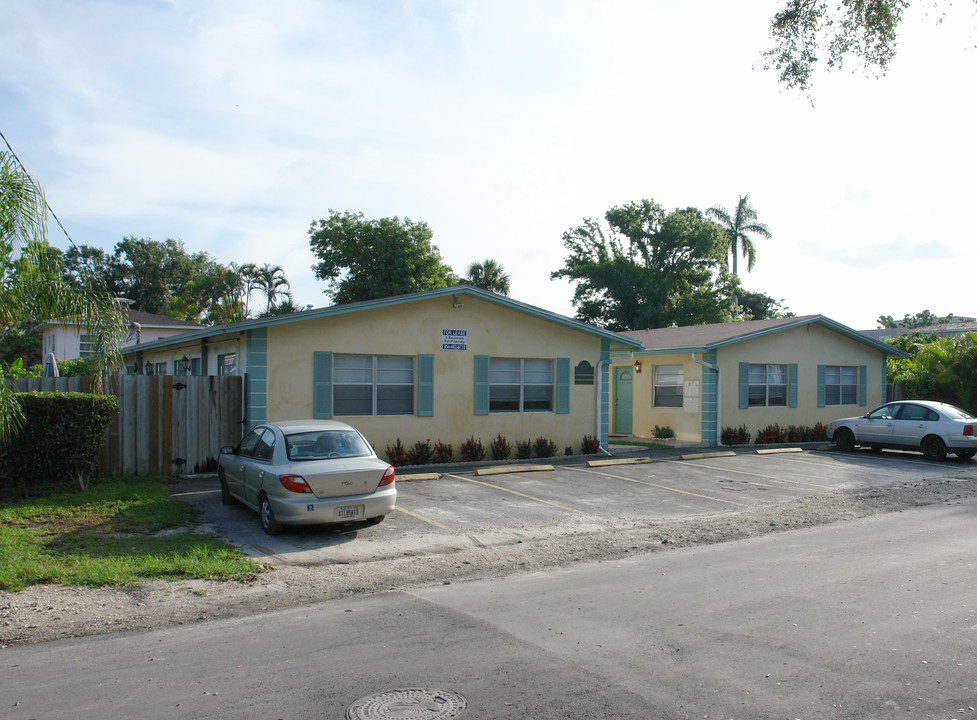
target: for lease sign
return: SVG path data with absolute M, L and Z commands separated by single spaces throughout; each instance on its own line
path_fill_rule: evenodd
M 442 329 L 442 350 L 463 351 L 467 351 L 467 330 Z

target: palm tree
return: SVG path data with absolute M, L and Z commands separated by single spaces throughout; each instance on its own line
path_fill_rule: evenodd
M 477 287 L 508 296 L 510 289 L 510 276 L 504 272 L 504 268 L 494 260 L 487 259 L 480 263 L 476 262 L 471 263 L 468 270 L 467 282 Z
M 291 302 L 292 298 L 289 290 L 290 284 L 286 278 L 283 269 L 279 266 L 274 266 L 266 264 L 262 267 L 256 269 L 257 282 L 256 287 L 264 293 L 267 300 L 266 315 L 270 315 L 279 302 Z
M 748 260 L 747 271 L 751 272 L 755 264 L 756 256 L 755 247 L 749 235 L 754 234 L 767 239 L 771 238 L 771 232 L 765 224 L 757 222 L 757 213 L 748 203 L 748 195 L 740 196 L 736 209 L 735 215 L 731 216 L 723 206 L 709 208 L 706 212 L 707 217 L 714 219 L 725 229 L 730 241 L 730 250 L 732 254 L 732 273 L 738 276 L 737 263 L 738 248 L 742 248 L 742 255 Z
M 77 318 L 94 347 L 93 370 L 103 386 L 110 372 L 118 366 L 128 327 L 120 307 L 104 288 L 96 288 L 90 281 L 72 282 L 64 276 L 62 254 L 52 249 L 47 240 L 47 205 L 42 191 L 12 153 L 0 152 L 0 340 L 17 325 L 67 317 Z M 24 420 L 19 404 L 7 383 L 0 381 L 0 442 L 8 439 L 18 432 Z

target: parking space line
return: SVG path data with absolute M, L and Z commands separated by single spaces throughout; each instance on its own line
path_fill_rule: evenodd
M 802 485 L 824 489 L 834 489 L 834 486 L 787 479 L 773 476 L 743 471 L 728 468 L 724 467 L 720 468 L 714 466 L 698 463 L 686 461 L 675 461 L 667 460 L 666 462 L 670 462 L 686 466 L 695 466 L 725 473 L 729 473 L 745 475 L 784 483 Z
M 398 505 L 394 509 L 409 516 L 442 529 L 460 535 L 465 534 L 458 530 L 442 524 L 429 518 L 405 509 Z
M 480 485 L 505 492 L 537 502 L 549 505 L 565 511 L 583 515 L 587 515 L 591 514 L 576 509 L 567 507 L 556 503 L 493 484 L 458 475 L 454 475 L 449 473 L 445 473 L 444 477 L 449 477 L 471 483 Z
M 580 472 L 584 472 L 643 485 L 676 493 L 729 504 L 741 507 L 745 507 L 745 503 L 739 503 L 734 501 L 686 491 L 671 487 L 634 479 L 605 472 L 601 472 L 581 467 L 566 466 L 566 469 L 576 470 Z M 691 464 L 684 461 L 683 464 Z

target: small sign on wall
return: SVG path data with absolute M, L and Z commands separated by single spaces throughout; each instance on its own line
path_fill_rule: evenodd
M 462 330 L 442 329 L 442 350 L 459 351 L 467 351 L 467 330 Z

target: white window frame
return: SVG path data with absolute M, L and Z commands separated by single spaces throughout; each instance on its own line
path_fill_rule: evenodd
M 859 366 L 826 365 L 824 377 L 824 398 L 826 406 L 859 405 Z M 850 382 L 845 382 L 845 371 L 848 371 Z
M 502 358 L 490 357 L 489 362 L 489 413 L 555 412 L 555 363 L 554 359 L 538 358 Z M 507 388 L 508 392 L 503 396 L 503 388 Z M 517 389 L 514 397 L 512 389 Z
M 96 353 L 95 350 L 95 345 L 91 339 L 91 335 L 87 334 L 79 334 L 79 358 L 88 359 L 94 357 Z
M 219 376 L 230 375 L 235 375 L 237 372 L 237 352 L 231 352 L 218 355 L 218 366 L 217 368 Z
M 375 355 L 344 353 L 334 353 L 333 358 L 333 414 L 340 416 L 403 416 L 414 415 L 416 411 L 416 366 L 414 357 L 407 355 Z M 409 388 L 409 407 L 395 407 L 408 399 L 402 391 L 399 397 L 388 399 L 383 397 L 385 391 L 396 389 Z M 364 396 L 359 398 L 343 397 L 343 389 L 357 387 Z M 349 404 L 357 402 L 362 404 L 365 399 L 369 411 L 364 407 L 351 411 Z M 359 379 L 352 379 L 357 372 L 361 374 Z M 409 373 L 409 380 L 403 379 L 405 373 Z
M 654 365 L 653 372 L 653 408 L 682 408 L 684 399 L 684 366 L 680 364 Z M 666 392 L 678 387 L 677 392 Z M 660 388 L 663 392 L 659 394 Z
M 789 364 L 765 363 L 750 363 L 748 379 L 748 407 L 788 407 L 789 377 Z M 771 376 L 775 373 L 780 373 L 784 382 L 771 382 Z M 771 402 L 771 390 L 774 390 L 774 399 L 776 400 L 782 387 L 782 401 Z M 763 402 L 758 402 L 756 388 L 763 388 Z

